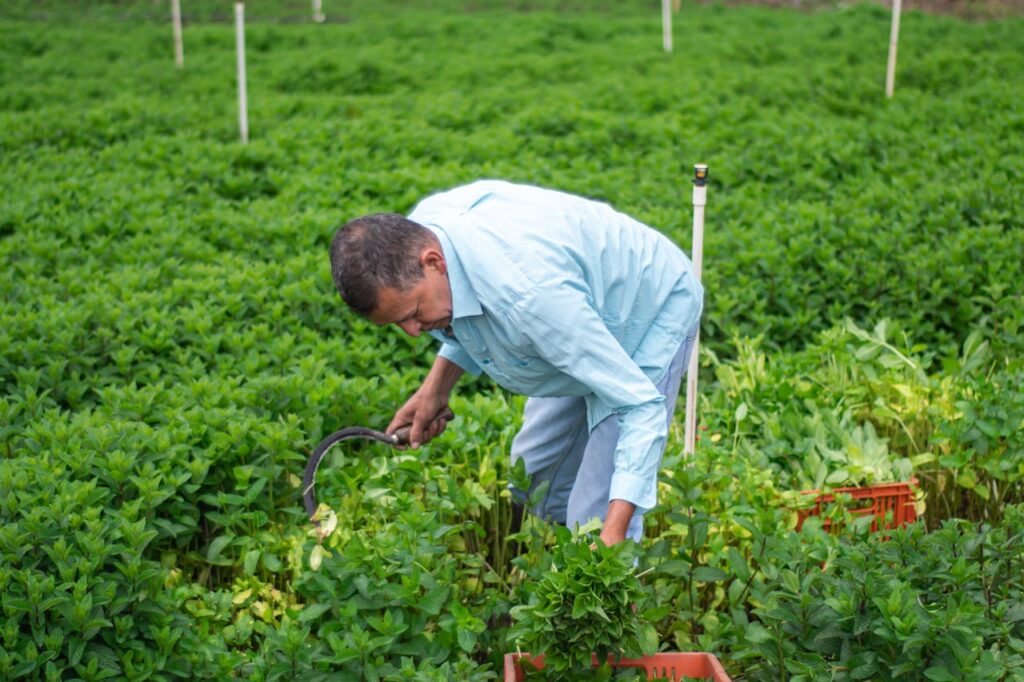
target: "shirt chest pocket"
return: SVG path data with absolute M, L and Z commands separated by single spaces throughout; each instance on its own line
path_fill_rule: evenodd
M 518 383 L 529 385 L 534 385 L 541 382 L 550 376 L 553 368 L 540 357 L 527 355 L 509 355 L 502 358 L 503 369 Z
M 534 364 L 534 361 L 539 359 L 529 356 L 514 356 L 510 355 L 506 359 L 509 366 L 516 369 L 527 368 Z

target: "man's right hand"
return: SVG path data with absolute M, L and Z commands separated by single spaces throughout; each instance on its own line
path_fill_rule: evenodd
M 440 416 L 448 406 L 449 397 L 454 386 L 463 372 L 461 367 L 438 354 L 429 373 L 421 386 L 397 412 L 386 430 L 390 434 L 405 426 L 411 427 L 408 442 L 411 447 L 417 448 L 441 434 L 445 429 L 450 418 L 448 415 Z
M 450 412 L 446 410 L 448 406 L 448 396 L 430 392 L 421 387 L 396 413 L 386 430 L 387 434 L 392 434 L 403 427 L 411 426 L 407 447 L 418 448 L 443 433 L 446 428 Z M 397 446 L 402 449 L 407 446 Z

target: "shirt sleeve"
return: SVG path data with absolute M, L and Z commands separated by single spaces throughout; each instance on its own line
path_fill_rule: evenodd
M 598 400 L 618 416 L 619 436 L 613 459 L 614 467 L 609 498 L 629 501 L 643 513 L 657 503 L 657 469 L 667 438 L 667 417 L 664 397 L 649 378 L 623 349 L 594 308 L 587 292 L 571 281 L 562 280 L 534 286 L 510 311 L 512 320 L 532 342 L 538 354 L 548 362 L 591 389 Z
M 442 342 L 438 355 L 454 363 L 467 372 L 475 376 L 480 375 L 482 370 L 465 350 L 453 344 Z

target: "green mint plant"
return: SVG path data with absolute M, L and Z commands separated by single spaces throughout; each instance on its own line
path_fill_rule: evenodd
M 639 610 L 646 598 L 646 592 L 634 563 L 638 546 L 628 541 L 609 547 L 587 536 L 571 537 L 568 530 L 559 530 L 557 545 L 553 548 L 551 567 L 530 590 L 529 603 L 512 607 L 511 614 L 515 622 L 509 634 L 520 650 L 545 656 L 544 675 L 547 679 L 571 679 L 575 675 L 583 675 L 585 679 L 593 679 L 592 662 L 594 655 L 603 664 L 610 658 L 635 657 L 653 654 L 659 646 L 654 626 L 645 622 Z
M 845 537 L 823 571 L 816 555 L 807 552 L 804 539 L 790 534 L 769 538 L 768 564 L 762 567 L 766 580 L 755 580 L 752 591 L 753 617 L 746 631 L 746 648 L 742 643 L 733 650 L 756 665 L 756 679 L 833 680 L 1017 680 L 1024 676 L 1024 582 L 1021 578 L 1024 509 L 1010 505 L 1000 525 L 945 521 L 940 529 L 928 533 L 920 523 L 894 530 L 889 538 L 876 534 L 861 538 Z
M 985 376 L 973 376 L 961 383 L 955 400 L 956 415 L 940 422 L 932 439 L 933 445 L 942 452 L 936 464 L 929 468 L 922 477 L 925 481 L 935 515 L 939 518 L 958 515 L 971 519 L 992 522 L 1002 518 L 1008 505 L 1024 502 L 1024 390 L 1024 362 L 1015 358 Z

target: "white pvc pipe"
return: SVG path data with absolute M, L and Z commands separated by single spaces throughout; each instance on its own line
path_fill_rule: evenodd
M 693 235 L 691 257 L 695 276 L 700 282 L 702 270 L 704 223 L 704 208 L 706 204 L 706 193 L 707 165 L 697 163 L 694 167 L 695 175 L 692 195 L 693 211 Z M 699 328 L 690 357 L 687 372 L 687 385 L 684 453 L 691 456 L 695 450 L 697 418 L 697 388 L 699 365 L 699 351 L 700 339 Z
M 317 23 L 322 23 L 326 20 L 322 10 L 322 0 L 312 0 L 313 16 L 313 21 Z
M 895 74 L 899 33 L 899 29 L 902 0 L 893 0 L 892 17 L 890 37 L 886 81 L 885 91 L 888 98 L 893 97 L 894 91 Z
M 663 37 L 663 46 L 665 52 L 672 52 L 672 35 L 671 12 L 671 0 L 662 0 Z
M 241 141 L 246 144 L 249 139 L 247 103 L 246 72 L 244 18 L 244 2 L 235 2 L 237 67 L 239 110 L 239 124 Z
M 180 0 L 171 0 L 172 10 L 172 18 L 175 54 L 175 63 L 177 68 L 183 68 L 184 59 L 183 52 L 182 19 L 180 5 Z

